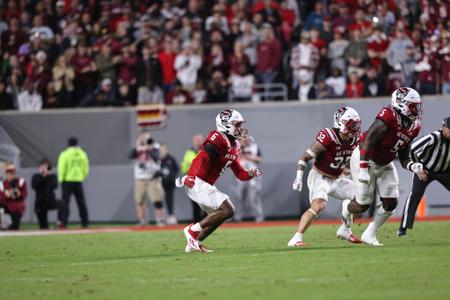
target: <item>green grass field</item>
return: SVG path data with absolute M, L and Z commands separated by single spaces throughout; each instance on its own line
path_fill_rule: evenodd
M 336 226 L 328 225 L 313 226 L 304 239 L 312 246 L 306 249 L 287 249 L 286 244 L 295 229 L 291 227 L 281 227 L 234 229 L 221 229 L 209 239 L 207 245 L 217 251 L 206 254 L 187 254 L 183 252 L 185 241 L 181 231 L 138 232 L 26 237 L 0 237 L 0 299 L 193 299 L 284 299 L 288 298 L 305 299 L 450 299 L 450 222 L 428 222 L 416 224 L 416 228 L 405 238 L 398 239 L 395 235 L 396 224 L 387 224 L 378 237 L 386 246 L 377 248 L 364 245 L 353 245 L 334 237 Z M 363 227 L 356 226 L 355 233 L 360 234 Z

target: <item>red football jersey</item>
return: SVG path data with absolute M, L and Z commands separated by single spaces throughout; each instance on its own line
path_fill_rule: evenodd
M 338 131 L 335 129 L 325 128 L 320 130 L 316 137 L 317 142 L 323 145 L 327 150 L 315 158 L 314 167 L 326 174 L 337 177 L 340 176 L 343 170 L 349 161 L 354 150 L 359 144 L 359 138 L 352 138 L 347 141 L 343 141 L 340 139 Z
M 238 159 L 240 152 L 240 144 L 237 140 L 232 144 L 226 136 L 225 134 L 215 130 L 212 130 L 209 134 L 206 140 L 203 145 L 210 144 L 214 145 L 218 152 L 218 158 L 214 160 L 209 160 L 208 164 L 202 166 L 198 172 L 195 176 L 212 185 L 216 182 L 218 178 L 227 168 L 232 167 L 233 164 L 240 164 Z
M 396 155 L 399 150 L 407 148 L 419 133 L 421 128 L 421 125 L 419 119 L 412 123 L 410 127 L 406 128 L 402 126 L 401 117 L 392 107 L 388 106 L 383 108 L 379 113 L 376 118 L 384 122 L 388 128 L 388 130 L 382 141 L 371 149 L 368 149 L 370 159 L 379 165 L 385 165 L 393 161 Z M 361 138 L 361 142 L 366 138 L 368 131 L 366 131 Z

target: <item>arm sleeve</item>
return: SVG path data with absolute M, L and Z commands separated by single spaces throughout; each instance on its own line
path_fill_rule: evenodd
M 239 160 L 237 160 L 232 163 L 231 168 L 233 172 L 238 179 L 242 181 L 247 181 L 253 178 L 253 177 L 250 176 L 248 170 L 245 169 L 241 164 Z

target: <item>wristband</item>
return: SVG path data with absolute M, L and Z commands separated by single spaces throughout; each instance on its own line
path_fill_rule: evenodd
M 369 162 L 367 161 L 361 160 L 360 163 L 360 168 L 365 168 L 366 170 L 369 166 Z
M 300 166 L 306 167 L 306 162 L 303 160 L 299 160 L 297 163 L 297 165 L 302 165 Z
M 412 168 L 413 162 L 411 161 L 407 163 L 406 168 L 411 171 L 412 171 L 411 166 Z
M 316 158 L 318 156 L 310 149 L 309 149 L 305 152 L 313 158 Z
M 297 170 L 297 173 L 296 178 L 298 179 L 302 179 L 303 175 L 304 172 L 301 170 Z

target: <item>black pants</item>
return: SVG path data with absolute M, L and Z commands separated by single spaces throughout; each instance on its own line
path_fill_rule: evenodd
M 430 171 L 427 181 L 421 181 L 418 176 L 414 174 L 413 179 L 412 191 L 409 195 L 406 201 L 403 211 L 402 219 L 400 224 L 400 228 L 406 229 L 404 228 L 412 229 L 413 227 L 415 217 L 418 206 L 422 198 L 427 186 L 433 181 L 436 180 L 442 184 L 446 189 L 450 191 L 450 173 L 431 173 Z
M 79 210 L 79 214 L 83 228 L 89 226 L 88 213 L 84 195 L 83 187 L 81 182 L 62 182 L 62 197 L 64 208 L 64 212 L 61 219 L 62 225 L 67 226 L 68 220 L 70 213 L 70 199 L 72 195 L 74 195 Z
M 10 215 L 12 223 L 11 224 L 8 228 L 10 230 L 19 230 L 20 228 L 21 221 L 22 215 L 20 214 L 16 214 L 11 212 L 7 207 L 0 203 L 0 208 L 3 208 L 6 214 Z
M 174 194 L 175 186 L 171 185 L 163 185 L 164 190 L 165 194 L 165 199 L 167 210 L 169 215 L 173 215 L 174 209 L 173 210 L 174 205 L 173 204 L 174 198 Z
M 48 212 L 51 210 L 57 210 L 57 215 L 58 221 L 62 223 L 64 216 L 65 210 L 65 206 L 62 201 L 59 200 L 55 200 L 50 202 L 44 203 L 36 203 L 35 209 L 35 213 L 37 217 L 39 224 L 40 229 L 47 229 L 49 228 L 48 219 Z

